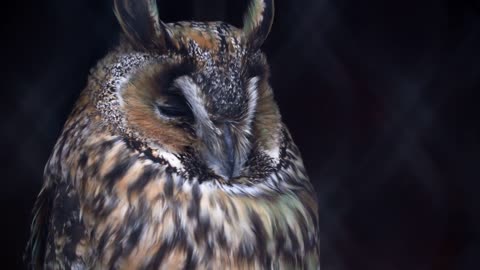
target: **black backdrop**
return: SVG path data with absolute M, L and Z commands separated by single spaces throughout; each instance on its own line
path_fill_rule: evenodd
M 480 5 L 474 1 L 411 0 L 395 1 L 369 0 L 276 0 L 276 20 L 270 37 L 264 47 L 272 67 L 271 79 L 283 116 L 303 154 L 306 165 L 319 196 L 322 238 L 322 270 L 478 269 L 480 254 L 479 236 L 480 220 L 479 171 L 480 129 L 477 104 L 480 100 Z M 41 185 L 43 167 L 74 101 L 85 84 L 89 69 L 116 43 L 119 29 L 113 16 L 110 1 L 89 0 L 77 1 L 50 0 L 46 1 L 11 1 L 2 4 L 1 97 L 0 114 L 2 167 L 1 200 L 2 247 L 3 265 L 14 263 L 20 269 L 20 256 L 26 241 L 30 210 Z M 247 1 L 197 0 L 161 1 L 159 5 L 163 21 L 200 19 L 225 20 L 239 27 Z

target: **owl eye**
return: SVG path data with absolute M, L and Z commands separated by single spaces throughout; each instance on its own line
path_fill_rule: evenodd
M 176 119 L 181 120 L 188 121 L 193 119 L 193 114 L 186 100 L 182 95 L 175 93 L 170 93 L 163 96 L 162 99 L 156 102 L 156 107 L 159 114 L 164 117 L 170 119 Z M 174 90 L 168 92 L 175 92 Z

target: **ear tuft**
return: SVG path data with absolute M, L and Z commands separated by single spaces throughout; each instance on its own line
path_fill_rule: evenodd
M 252 50 L 256 50 L 260 48 L 268 36 L 272 26 L 274 17 L 274 0 L 251 0 L 247 12 L 244 17 L 244 25 L 243 30 L 248 40 L 249 45 Z
M 150 50 L 158 50 L 162 52 L 166 50 L 166 46 L 169 36 L 166 26 L 159 18 L 156 0 L 114 0 L 114 12 L 124 32 L 133 45 L 139 48 Z

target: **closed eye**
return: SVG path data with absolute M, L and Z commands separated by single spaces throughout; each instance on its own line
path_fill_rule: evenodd
M 185 98 L 181 94 L 171 93 L 176 91 L 169 91 L 170 93 L 162 97 L 161 102 L 160 100 L 156 102 L 156 107 L 160 115 L 165 118 L 170 119 L 175 119 L 185 121 L 189 121 L 193 120 L 193 114 Z
M 187 111 L 182 108 L 181 108 L 170 106 L 157 105 L 157 109 L 159 110 L 159 113 L 167 117 L 172 118 L 186 117 L 187 115 Z

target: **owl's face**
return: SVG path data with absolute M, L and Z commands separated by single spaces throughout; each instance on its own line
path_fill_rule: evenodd
M 110 59 L 112 66 L 127 67 L 112 74 L 110 91 L 112 95 L 104 94 L 96 106 L 101 109 L 109 105 L 108 114 L 116 119 L 112 131 L 121 133 L 133 146 L 155 158 L 159 158 L 175 164 L 175 168 L 193 177 L 212 177 L 230 181 L 237 178 L 254 178 L 256 166 L 249 166 L 249 160 L 263 157 L 265 164 L 276 155 L 280 133 L 280 118 L 268 80 L 268 68 L 265 57 L 259 49 L 271 26 L 273 15 L 273 3 L 253 0 L 242 30 L 222 22 L 203 23 L 199 22 L 182 22 L 165 24 L 158 19 L 155 1 L 120 1 L 116 2 L 116 13 L 127 37 L 120 48 Z

